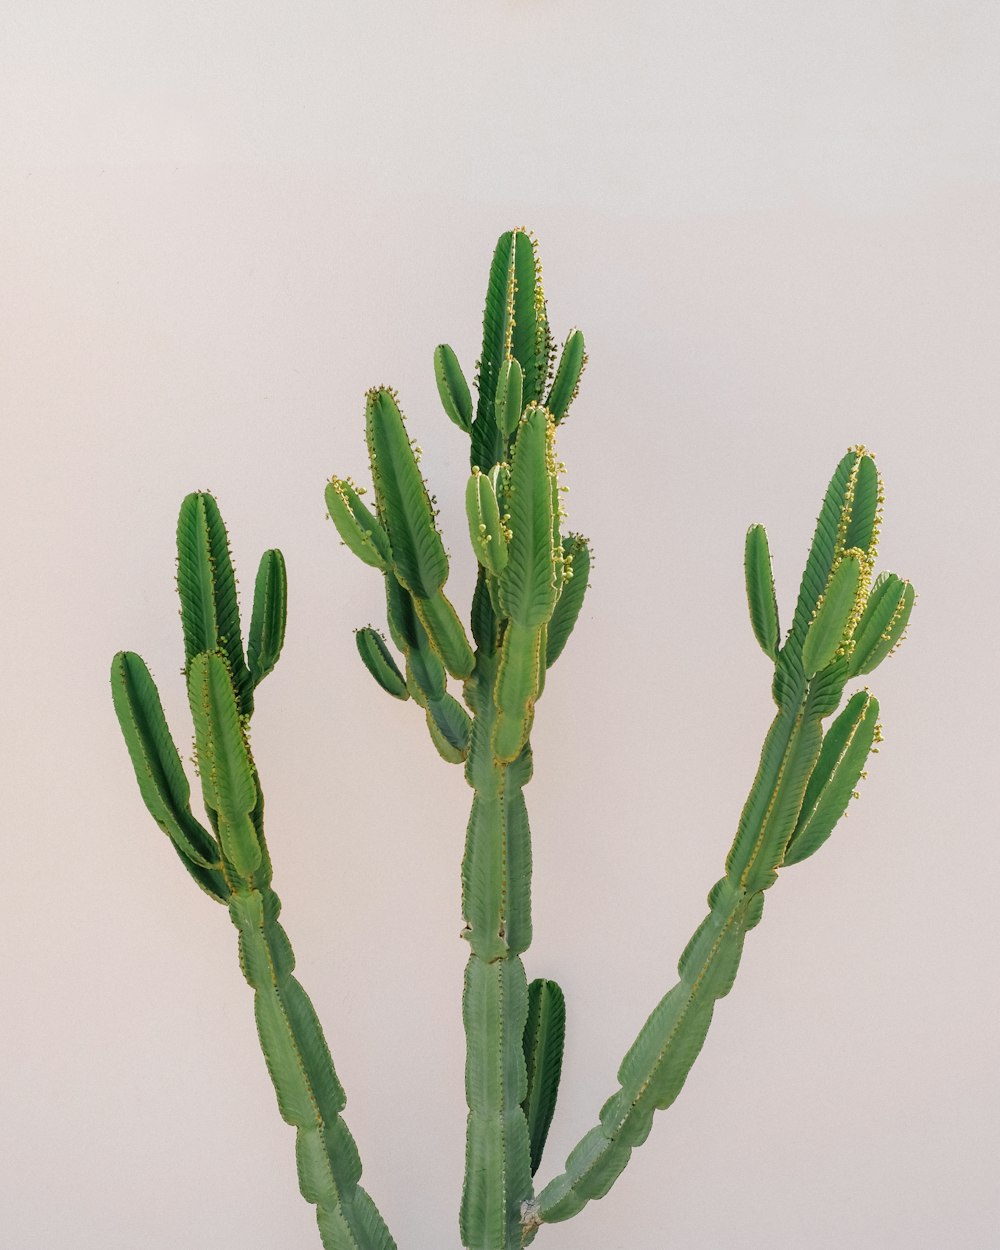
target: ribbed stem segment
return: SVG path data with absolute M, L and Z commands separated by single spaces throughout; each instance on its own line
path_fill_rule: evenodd
M 292 974 L 295 960 L 286 934 L 278 919 L 281 902 L 270 887 L 248 888 L 244 885 L 233 895 L 228 908 L 238 931 L 241 967 L 255 994 L 255 1011 L 258 1033 L 283 1119 L 297 1129 L 296 1152 L 300 1189 L 307 1201 L 317 1206 L 317 1221 L 325 1250 L 395 1250 L 395 1243 L 369 1195 L 360 1187 L 361 1166 L 356 1145 L 341 1114 L 347 1101 L 314 1009 L 299 981 Z
M 520 955 L 530 944 L 530 835 L 522 791 L 531 774 L 530 749 L 527 745 L 510 765 L 495 759 L 491 743 L 496 717 L 494 693 L 498 656 L 481 648 L 467 691 L 474 718 L 466 775 L 474 791 L 463 866 L 463 911 L 471 950 L 465 978 L 463 1013 L 467 1043 L 466 1090 L 469 1109 L 465 1174 L 460 1219 L 462 1243 L 471 1250 L 518 1250 L 522 1207 L 532 1194 L 529 1135 L 522 1105 L 528 1091 L 523 1039 L 528 1011 L 528 989 Z

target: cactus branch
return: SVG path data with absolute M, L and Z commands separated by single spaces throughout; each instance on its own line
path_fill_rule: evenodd
M 404 677 L 380 634 L 370 626 L 357 631 L 355 637 L 357 648 L 362 661 L 379 686 L 392 696 L 403 701 L 407 700 L 411 697 Z
M 356 1145 L 341 1115 L 347 1101 L 313 1006 L 293 973 L 294 959 L 288 938 L 278 920 L 280 902 L 272 890 L 247 889 L 232 895 L 230 913 L 239 934 L 240 963 L 248 984 L 253 988 L 258 1033 L 283 1120 L 296 1128 L 296 1157 L 302 1196 L 316 1207 L 321 1239 L 326 1250 L 394 1250 L 395 1244 L 368 1194 L 360 1187 L 361 1165 Z
M 197 754 L 205 804 L 217 828 L 224 857 L 241 877 L 249 879 L 261 863 L 262 853 L 252 815 L 257 806 L 258 796 L 253 769 L 233 685 L 224 660 L 218 652 L 206 652 L 194 657 L 189 667 L 188 680 L 189 700 L 195 727 Z
M 279 918 L 280 900 L 270 887 L 271 865 L 263 835 L 263 796 L 248 742 L 252 687 L 271 671 L 279 656 L 284 635 L 285 593 L 284 561 L 278 551 L 266 551 L 258 573 L 249 645 L 250 665 L 245 665 L 228 539 L 215 499 L 199 493 L 184 500 L 178 526 L 178 587 L 181 595 L 189 700 L 194 723 L 198 771 L 213 834 L 204 829 L 190 812 L 190 788 L 166 725 L 157 691 L 142 659 L 130 652 L 119 652 L 112 664 L 112 698 L 143 798 L 156 823 L 168 834 L 188 871 L 209 895 L 226 904 L 238 934 L 240 966 L 254 993 L 256 1028 L 283 1119 L 296 1128 L 296 1156 L 301 1193 L 317 1210 L 317 1221 L 324 1250 L 395 1250 L 395 1244 L 370 1197 L 360 1186 L 361 1167 L 356 1145 L 342 1117 L 345 1096 L 312 1004 L 293 973 L 295 956 Z
M 554 1111 L 561 1074 L 565 1033 L 565 1001 L 561 988 L 552 980 L 536 979 L 529 984 L 529 1009 L 524 1038 L 525 1059 L 527 1072 L 527 1094 L 522 1104 L 529 1130 L 532 1175 L 537 1172 Z
M 765 740 L 758 769 L 726 862 L 725 874 L 708 895 L 709 913 L 691 939 L 678 964 L 679 981 L 657 1004 L 618 1069 L 619 1088 L 602 1107 L 598 1122 L 570 1153 L 565 1168 L 524 1209 L 523 1234 L 526 1241 L 541 1224 L 569 1219 L 591 1200 L 605 1196 L 627 1163 L 633 1149 L 647 1138 L 655 1111 L 667 1108 L 677 1097 L 708 1032 L 716 1002 L 733 988 L 746 935 L 761 919 L 765 891 L 777 880 L 779 868 L 810 856 L 827 839 L 850 798 L 877 735 L 878 702 L 863 690 L 854 695 L 824 736 L 822 722 L 838 705 L 848 673 L 848 662 L 861 621 L 878 534 L 882 492 L 874 462 L 863 449 L 853 449 L 840 463 L 824 500 L 802 582 L 793 627 L 783 648 L 775 653 L 777 713 Z M 778 611 L 770 606 L 770 563 L 762 530 L 751 530 L 747 543 L 747 583 L 755 634 L 767 654 L 773 653 Z
M 447 415 L 463 432 L 470 434 L 473 416 L 471 393 L 457 357 L 451 346 L 444 344 L 436 348 L 434 358 L 435 376 L 441 401 Z
M 386 388 L 378 388 L 368 393 L 366 409 L 366 432 L 379 518 L 386 531 L 397 578 L 414 596 L 425 598 L 440 590 L 448 576 L 448 561 L 435 521 L 432 505 L 394 395 Z
M 587 362 L 583 333 L 575 329 L 568 337 L 564 346 L 551 388 L 544 403 L 558 425 L 565 417 L 578 392 L 581 376 Z
M 581 536 L 572 534 L 563 539 L 563 584 L 546 631 L 546 644 L 545 661 L 546 667 L 551 667 L 561 655 L 580 614 L 588 586 L 591 564 L 591 555 L 588 541 Z
M 155 822 L 169 836 L 185 867 L 204 890 L 219 901 L 227 902 L 229 891 L 222 869 L 222 854 L 218 842 L 193 816 L 190 806 L 190 788 L 177 751 L 169 732 L 156 686 L 145 664 L 139 656 L 131 652 L 120 652 L 113 660 L 111 678 L 114 705 L 135 772 L 141 795 Z
M 251 715 L 253 708 L 253 682 L 244 656 L 235 577 L 232 566 L 227 533 L 214 497 L 204 492 L 187 495 L 181 506 L 177 529 L 178 572 L 177 577 L 187 665 L 198 654 L 217 650 L 225 659 L 231 673 L 240 715 Z
M 273 549 L 265 552 L 261 558 L 255 583 L 253 608 L 247 648 L 248 666 L 253 684 L 257 686 L 276 666 L 284 643 L 287 608 L 287 578 L 284 560 L 280 551 Z
M 483 323 L 483 343 L 476 380 L 479 393 L 476 418 L 472 425 L 471 464 L 485 472 L 506 457 L 507 433 L 498 426 L 496 408 L 502 369 L 506 361 L 513 360 L 520 366 L 522 403 L 540 402 L 550 366 L 552 349 L 536 242 L 524 229 L 516 229 L 501 236 L 496 248 L 490 272 Z
M 753 632 L 763 651 L 772 661 L 776 660 L 780 641 L 780 632 L 777 603 L 769 548 L 765 528 L 760 525 L 753 525 L 747 532 L 745 544 L 745 573 L 748 604 Z

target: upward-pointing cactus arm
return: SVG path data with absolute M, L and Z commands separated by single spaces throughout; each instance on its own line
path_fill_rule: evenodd
M 283 646 L 287 608 L 287 578 L 283 556 L 280 551 L 273 549 L 265 552 L 260 561 L 255 585 L 253 609 L 248 644 L 248 668 L 255 687 L 275 668 Z
M 216 502 L 209 493 L 201 492 L 188 495 L 181 505 L 177 528 L 178 570 L 177 577 L 187 665 L 197 654 L 217 650 L 224 655 L 231 673 L 241 716 L 253 712 L 253 681 L 244 655 L 235 578 L 231 561 L 228 536 Z
M 587 361 L 583 333 L 575 329 L 568 337 L 562 352 L 545 405 L 552 415 L 557 424 L 563 420 L 577 394 L 581 377 Z
M 483 320 L 483 340 L 476 376 L 478 396 L 475 418 L 471 426 L 471 465 L 485 471 L 505 458 L 506 440 L 496 421 L 495 401 L 502 364 L 509 354 L 507 329 L 512 289 L 512 250 L 518 247 L 517 232 L 506 232 L 498 241 L 490 269 Z
M 335 478 L 326 487 L 327 508 L 344 543 L 364 562 L 382 571 L 385 575 L 389 632 L 403 656 L 405 678 L 384 642 L 371 629 L 358 632 L 358 649 L 367 667 L 381 687 L 398 698 L 409 696 L 424 710 L 430 737 L 439 754 L 449 763 L 462 763 L 467 756 L 470 728 L 469 716 L 447 689 L 447 673 L 466 679 L 473 670 L 474 656 L 462 624 L 442 589 L 448 574 L 448 560 L 435 523 L 433 507 L 393 392 L 375 387 L 366 397 L 366 432 L 377 503 L 375 515 L 366 508 L 357 489 L 348 480 Z
M 632 1150 L 647 1138 L 655 1110 L 667 1108 L 676 1098 L 707 1034 L 716 1002 L 730 991 L 737 972 L 746 935 L 761 919 L 765 891 L 777 880 L 778 870 L 808 857 L 824 842 L 846 808 L 879 733 L 877 701 L 866 691 L 858 691 L 824 735 L 821 722 L 837 707 L 853 662 L 855 672 L 871 670 L 889 638 L 898 644 L 913 602 L 900 579 L 878 581 L 879 601 L 866 607 L 880 521 L 881 487 L 870 456 L 854 448 L 839 465 L 825 499 L 806 566 L 792 631 L 776 658 L 775 696 L 780 706 L 763 746 L 760 763 L 721 879 L 708 895 L 709 913 L 686 947 L 678 966 L 679 981 L 656 1006 L 618 1070 L 619 1088 L 602 1107 L 598 1122 L 570 1153 L 565 1167 L 524 1210 L 523 1234 L 526 1240 L 541 1223 L 564 1220 L 607 1193 L 628 1162 Z M 756 537 L 748 541 L 748 587 L 754 631 L 765 652 L 773 651 L 776 610 L 770 604 L 770 566 Z
M 448 560 L 435 523 L 432 505 L 394 395 L 384 387 L 369 392 L 366 407 L 366 431 L 379 517 L 388 538 L 394 575 L 410 595 L 423 627 L 449 673 L 462 680 L 472 674 L 474 654 L 453 607 L 442 591 L 448 575 Z
M 497 395 L 505 360 L 515 360 L 519 366 L 521 398 L 524 405 L 542 402 L 551 364 L 552 348 L 536 241 L 526 230 L 518 229 L 504 233 L 497 244 L 490 271 L 483 320 L 483 341 L 476 379 L 478 392 L 476 415 L 471 428 L 471 465 L 487 472 L 506 457 L 509 430 L 501 429 L 497 421 Z
M 441 344 L 435 349 L 434 358 L 435 378 L 442 404 L 448 417 L 465 433 L 470 433 L 473 417 L 473 408 L 470 390 L 455 352 L 448 344 Z
M 527 1093 L 523 1105 L 529 1131 L 532 1175 L 538 1170 L 554 1110 L 560 1081 L 565 1033 L 565 1001 L 561 988 L 552 980 L 537 978 L 529 984 L 529 1009 L 525 1032 L 524 1046 L 527 1071 Z
M 166 723 L 157 689 L 145 663 L 133 652 L 120 652 L 112 661 L 111 680 L 114 706 L 133 766 L 142 798 L 156 823 L 170 838 L 185 868 L 207 893 L 220 902 L 228 902 L 229 888 L 222 870 L 222 851 L 217 841 L 192 814 L 190 806 L 190 788 L 177 751 Z
M 178 528 L 178 581 L 184 626 L 189 701 L 194 722 L 198 769 L 212 834 L 191 814 L 189 786 L 165 722 L 159 697 L 146 667 L 134 653 L 120 652 L 112 663 L 112 697 L 144 801 L 159 826 L 168 834 L 185 866 L 205 892 L 226 905 L 238 932 L 241 968 L 254 991 L 258 1035 L 283 1118 L 296 1128 L 296 1155 L 301 1193 L 315 1207 L 324 1250 L 394 1250 L 394 1243 L 372 1201 L 359 1184 L 361 1167 L 356 1146 L 341 1115 L 346 1100 L 314 1009 L 293 973 L 294 959 L 288 938 L 278 920 L 280 902 L 270 886 L 271 867 L 263 835 L 263 801 L 248 738 L 249 707 L 247 691 L 273 668 L 280 652 L 285 626 L 285 575 L 280 552 L 265 552 L 257 580 L 250 636 L 250 665 L 239 666 L 243 651 L 228 540 L 214 498 L 196 494 L 185 499 Z
M 498 580 L 498 600 L 507 623 L 502 642 L 495 692 L 497 716 L 492 745 L 498 758 L 512 761 L 527 739 L 545 665 L 545 629 L 553 615 L 562 582 L 563 549 L 559 538 L 554 456 L 552 446 L 554 423 L 545 409 L 533 405 L 520 422 L 515 443 L 507 495 L 511 533 L 507 562 Z

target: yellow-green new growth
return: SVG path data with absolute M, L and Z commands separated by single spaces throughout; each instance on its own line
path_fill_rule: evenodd
M 716 1003 L 733 988 L 746 936 L 762 919 L 765 894 L 783 870 L 812 856 L 832 834 L 881 739 L 878 699 L 865 687 L 847 694 L 848 683 L 875 669 L 903 638 L 915 598 L 912 586 L 892 573 L 874 574 L 884 494 L 874 459 L 864 447 L 852 447 L 837 466 L 821 507 L 790 626 L 782 641 L 770 548 L 762 525 L 749 528 L 743 552 L 752 634 L 772 665 L 775 711 L 721 876 L 707 896 L 707 914 L 679 957 L 676 982 L 656 1003 L 618 1068 L 616 1085 L 560 1171 L 535 1188 L 559 1089 L 566 1024 L 564 993 L 550 978 L 528 980 L 523 958 L 531 945 L 531 840 L 524 790 L 534 772 L 530 735 L 548 669 L 559 658 L 582 611 L 592 562 L 588 540 L 566 532 L 554 437 L 578 390 L 586 355 L 581 332 L 568 335 L 556 372 L 535 239 L 521 229 L 501 235 L 490 271 L 474 403 L 456 354 L 444 344 L 434 352 L 435 379 L 447 417 L 470 439 L 471 475 L 464 486 L 468 531 L 478 570 L 467 633 L 445 590 L 450 568 L 428 490 L 394 391 L 378 386 L 365 397 L 365 428 L 376 506 L 369 510 L 351 479 L 334 477 L 326 488 L 327 508 L 346 547 L 383 578 L 389 642 L 371 625 L 356 631 L 358 655 L 377 685 L 394 698 L 420 707 L 433 747 L 445 762 L 461 765 L 472 795 L 461 873 L 463 937 L 469 945 L 461 1009 L 466 1038 L 466 1158 L 458 1225 L 466 1250 L 522 1250 L 545 1224 L 568 1219 L 608 1193 L 655 1120 L 677 1097 L 708 1033 Z M 228 538 L 211 495 L 186 498 L 178 527 L 178 568 L 188 685 L 208 828 L 191 814 L 190 790 L 148 669 L 132 652 L 116 655 L 111 673 L 114 703 L 145 804 L 199 886 L 227 906 L 238 931 L 241 968 L 254 991 L 256 1024 L 282 1116 L 295 1130 L 300 1191 L 314 1205 L 325 1250 L 393 1250 L 394 1242 L 360 1181 L 361 1159 L 342 1116 L 346 1099 L 311 1004 L 295 977 L 291 947 L 281 924 L 263 825 L 263 796 L 248 737 L 255 687 L 274 668 L 284 639 L 285 568 L 279 552 L 266 552 L 258 572 L 247 652 L 243 648 Z

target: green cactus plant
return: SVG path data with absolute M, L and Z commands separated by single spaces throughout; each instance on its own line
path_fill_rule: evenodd
M 472 472 L 466 488 L 469 534 L 479 568 L 468 635 L 444 590 L 450 569 L 429 495 L 394 392 L 380 386 L 367 394 L 365 425 L 376 506 L 371 511 L 350 479 L 333 477 L 326 490 L 328 511 L 346 547 L 384 577 L 389 638 L 400 654 L 370 625 L 355 634 L 360 658 L 384 692 L 422 708 L 433 746 L 448 763 L 461 764 L 473 793 L 462 868 L 462 902 L 469 953 L 462 1008 L 466 1037 L 467 1147 L 459 1223 L 467 1250 L 513 1250 L 529 1243 L 542 1225 L 567 1219 L 607 1192 L 650 1130 L 654 1113 L 673 1103 L 703 1043 L 717 1002 L 731 990 L 747 933 L 761 920 L 765 892 L 784 869 L 820 848 L 847 807 L 881 734 L 877 699 L 865 688 L 852 693 L 835 719 L 849 682 L 871 671 L 901 642 L 913 604 L 913 588 L 893 573 L 873 577 L 883 488 L 871 454 L 855 446 L 840 461 L 824 499 L 790 628 L 782 643 L 767 534 L 753 525 L 745 537 L 746 588 L 752 632 L 774 668 L 772 690 L 776 711 L 722 876 L 708 895 L 708 914 L 680 957 L 677 982 L 656 1005 L 618 1069 L 618 1085 L 559 1173 L 535 1190 L 559 1086 L 566 1021 L 564 994 L 550 978 L 528 980 L 522 959 L 531 942 L 531 844 L 524 790 L 532 775 L 530 729 L 547 670 L 558 659 L 581 612 L 590 568 L 590 545 L 578 534 L 564 533 L 555 433 L 574 400 L 586 359 L 582 334 L 572 331 L 556 365 L 534 240 L 522 229 L 501 236 L 490 271 L 475 406 L 456 354 L 444 344 L 434 352 L 435 375 L 445 414 L 470 438 Z M 301 1194 L 314 1205 L 326 1250 L 389 1250 L 395 1243 L 360 1181 L 358 1151 L 342 1117 L 346 1099 L 310 1001 L 294 976 L 292 948 L 281 925 L 263 827 L 263 797 L 248 738 L 255 688 L 278 661 L 284 636 L 286 577 L 280 552 L 265 552 L 257 576 L 248 646 L 244 653 L 228 538 L 213 497 L 196 493 L 183 501 L 178 528 L 178 583 L 196 753 L 209 829 L 191 812 L 189 787 L 150 674 L 138 655 L 121 652 L 111 666 L 114 703 L 145 804 L 199 886 L 227 907 L 238 932 L 241 968 L 254 993 L 259 1037 L 283 1118 L 294 1127 Z M 461 683 L 461 702 L 448 688 L 449 677 Z

